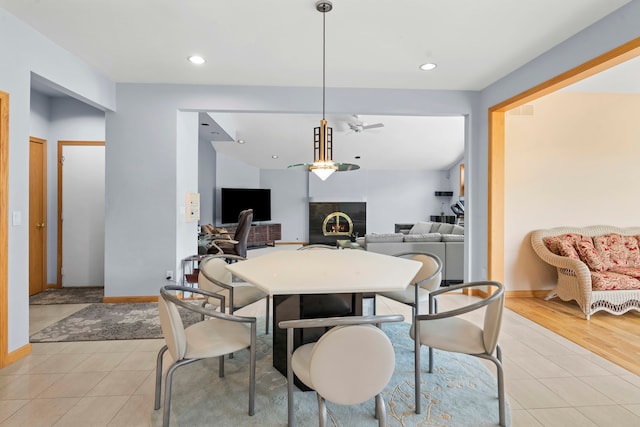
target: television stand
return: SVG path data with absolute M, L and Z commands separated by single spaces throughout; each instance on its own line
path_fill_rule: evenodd
M 275 240 L 281 240 L 281 224 L 277 223 L 272 224 L 256 224 L 251 226 L 247 240 L 247 247 L 254 247 L 275 246 Z M 235 233 L 237 225 L 232 225 L 230 226 L 225 226 L 232 237 Z

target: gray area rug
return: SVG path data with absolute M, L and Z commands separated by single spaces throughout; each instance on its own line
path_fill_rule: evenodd
M 49 289 L 34 295 L 29 298 L 29 305 L 35 305 L 71 304 L 81 304 L 100 303 L 103 301 L 104 291 L 104 287 L 77 287 L 75 288 L 69 288 Z
M 86 341 L 111 340 L 150 339 L 163 337 L 160 325 L 157 303 L 141 303 L 107 304 L 100 303 L 90 305 L 75 313 L 37 332 L 30 337 L 31 343 L 46 342 Z M 195 313 L 179 308 L 185 327 L 200 320 L 200 316 Z
M 423 348 L 422 395 L 422 414 L 416 415 L 414 411 L 413 363 L 412 342 L 408 334 L 409 324 L 383 324 L 383 329 L 390 337 L 396 350 L 396 366 L 393 378 L 383 393 L 387 411 L 387 425 L 393 427 L 434 426 L 476 427 L 498 425 L 497 385 L 493 375 L 474 357 L 436 351 L 434 373 L 427 373 L 428 353 Z M 257 354 L 256 414 L 248 417 L 248 351 L 235 352 L 234 358 L 225 361 L 225 378 L 217 378 L 218 359 L 202 360 L 178 369 L 174 376 L 171 424 L 183 426 L 285 426 L 287 422 L 287 405 L 286 378 L 272 367 L 272 337 L 258 334 Z M 329 426 L 378 426 L 377 420 L 373 418 L 374 406 L 373 400 L 357 406 L 341 406 L 329 403 Z M 302 392 L 295 388 L 295 413 L 298 426 L 318 426 L 317 400 L 314 392 Z M 161 425 L 162 413 L 162 409 L 152 412 L 152 425 Z M 507 423 L 511 424 L 507 405 Z

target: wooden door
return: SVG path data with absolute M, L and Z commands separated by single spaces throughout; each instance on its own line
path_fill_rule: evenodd
M 46 286 L 46 226 L 47 222 L 46 201 L 46 141 L 35 137 L 30 137 L 30 162 L 29 185 L 29 295 L 33 295 L 44 290 Z

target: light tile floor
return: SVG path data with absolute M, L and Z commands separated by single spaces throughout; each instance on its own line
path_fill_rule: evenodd
M 131 340 L 34 344 L 32 354 L 0 370 L 0 426 L 150 426 L 153 403 L 155 358 L 163 340 Z M 506 386 L 513 426 L 583 426 L 622 427 L 640 426 L 640 377 L 635 375 L 510 311 L 505 310 L 500 343 L 503 351 Z M 83 305 L 65 306 L 31 306 L 32 326 L 41 328 L 79 309 Z M 379 296 L 377 303 L 378 313 L 400 313 L 409 318 L 410 308 Z M 439 308 L 443 310 L 468 303 L 471 297 L 452 295 L 441 299 Z M 253 316 L 264 315 L 264 303 L 258 302 L 237 313 Z M 482 313 L 476 313 L 470 320 L 480 321 Z M 486 362 L 490 371 L 495 372 L 493 364 Z

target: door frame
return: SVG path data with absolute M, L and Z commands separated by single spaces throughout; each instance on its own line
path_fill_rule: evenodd
M 8 168 L 9 164 L 8 160 L 9 132 L 9 94 L 5 92 L 0 91 L 0 228 L 2 231 L 0 234 L 0 369 L 9 363 L 8 344 L 8 229 L 9 225 L 8 220 Z
M 57 268 L 57 281 L 56 288 L 62 288 L 62 264 L 63 248 L 62 233 L 63 224 L 62 217 L 63 199 L 62 195 L 63 191 L 63 176 L 62 172 L 63 154 L 63 146 L 105 146 L 105 141 L 74 141 L 58 140 L 57 161 L 57 174 L 58 180 L 57 203 L 58 207 L 57 216 Z
M 41 291 L 47 290 L 47 247 L 48 237 L 47 198 L 48 191 L 47 182 L 47 140 L 31 136 L 29 137 L 30 149 L 31 149 L 31 144 L 35 143 L 42 144 L 44 148 L 44 161 L 41 166 L 42 170 L 44 184 L 43 195 L 42 193 L 43 198 L 44 222 L 45 226 L 44 233 L 44 243 L 41 254 L 44 271 L 44 282 Z M 31 246 L 29 247 L 29 270 L 31 267 Z M 29 216 L 29 225 L 31 228 L 31 207 L 30 205 Z M 30 176 L 31 174 L 31 150 L 30 151 Z M 29 293 L 31 293 L 30 285 L 29 281 Z M 31 239 L 29 240 L 30 244 L 31 245 Z

